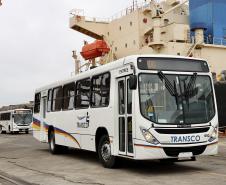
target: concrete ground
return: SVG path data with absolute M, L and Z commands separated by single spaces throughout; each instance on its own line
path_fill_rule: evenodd
M 146 162 L 136 161 L 121 160 L 120 168 L 116 169 L 106 169 L 102 167 L 98 161 L 96 154 L 91 152 L 72 150 L 65 154 L 55 156 L 50 154 L 48 150 L 48 145 L 44 144 L 41 144 L 32 137 L 32 135 L 25 135 L 21 134 L 17 135 L 0 135 L 0 185 L 71 185 L 75 184 L 96 185 L 129 185 L 133 184 L 140 185 L 214 185 L 226 185 L 226 138 L 221 138 L 219 143 L 220 147 L 219 155 L 215 156 L 202 157 L 198 158 L 196 162 L 177 163 L 173 165 L 160 164 L 159 162 L 151 161 Z

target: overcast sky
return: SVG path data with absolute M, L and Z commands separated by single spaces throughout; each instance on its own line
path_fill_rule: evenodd
M 69 77 L 74 68 L 73 60 L 71 56 L 74 49 L 80 51 L 83 44 L 83 40 L 91 41 L 89 38 L 79 33 L 74 31 L 69 28 L 69 14 L 70 10 L 76 8 L 85 10 L 85 15 L 92 17 L 101 17 L 105 18 L 109 17 L 123 9 L 132 3 L 132 0 L 2 0 L 3 5 L 0 8 L 0 106 L 27 102 L 33 99 L 35 89 L 39 87 L 55 81 Z M 143 2 L 141 0 L 137 2 Z

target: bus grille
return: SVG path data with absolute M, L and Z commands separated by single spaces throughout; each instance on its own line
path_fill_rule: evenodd
M 185 134 L 200 133 L 204 133 L 208 131 L 209 131 L 210 127 L 206 127 L 202 128 L 185 128 L 169 129 L 155 129 L 155 131 L 161 134 Z
M 178 156 L 180 153 L 191 152 L 194 154 L 192 155 L 198 155 L 202 154 L 205 150 L 207 146 L 205 145 L 201 146 L 189 147 L 165 147 L 163 148 L 165 153 L 166 153 L 167 156 L 174 157 L 178 157 Z

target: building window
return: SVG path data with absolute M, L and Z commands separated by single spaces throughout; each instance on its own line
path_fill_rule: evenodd
M 64 85 L 63 92 L 63 110 L 72 110 L 74 106 L 75 89 L 75 83 L 69 83 L 71 84 Z
M 130 26 L 132 26 L 132 24 L 134 23 L 130 22 Z
M 121 25 L 119 28 L 120 32 L 122 29 Z
M 89 107 L 90 93 L 90 80 L 89 78 L 87 79 L 81 80 L 76 83 L 76 87 L 75 104 L 75 108 L 79 109 L 83 108 L 87 108 Z
M 125 48 L 129 47 L 128 46 L 127 42 L 125 45 Z
M 109 105 L 110 89 L 110 73 L 106 73 L 104 74 L 98 75 L 93 77 L 92 79 L 91 98 L 91 106 L 94 107 L 107 107 Z
M 117 51 L 117 47 L 115 47 L 115 51 Z
M 41 93 L 36 93 L 35 96 L 34 111 L 34 113 L 39 113 L 40 111 L 40 105 L 41 97 Z
M 62 108 L 63 92 L 63 90 L 61 86 L 53 89 L 52 102 L 52 111 L 60 111 Z
M 47 112 L 50 112 L 52 109 L 52 90 L 51 88 L 48 92 L 48 96 L 47 107 Z

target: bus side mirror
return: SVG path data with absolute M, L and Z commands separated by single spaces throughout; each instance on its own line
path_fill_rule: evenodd
M 131 75 L 129 79 L 129 86 L 130 90 L 136 90 L 137 86 L 137 76 L 135 75 Z

